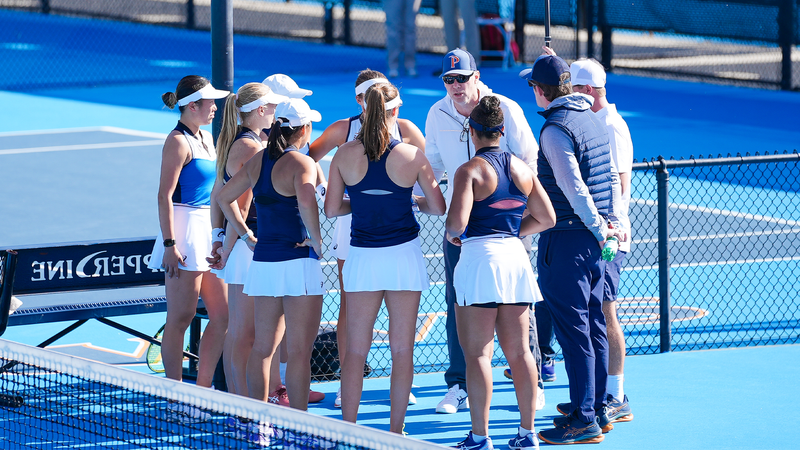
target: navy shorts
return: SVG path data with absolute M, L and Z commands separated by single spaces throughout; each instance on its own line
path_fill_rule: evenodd
M 603 302 L 612 302 L 616 301 L 619 290 L 620 278 L 622 266 L 627 255 L 627 252 L 619 251 L 614 259 L 610 262 L 606 262 L 605 269 L 604 279 Z

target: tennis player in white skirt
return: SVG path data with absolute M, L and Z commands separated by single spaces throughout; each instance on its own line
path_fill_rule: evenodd
M 181 380 L 185 332 L 195 315 L 199 296 L 202 296 L 209 318 L 200 343 L 197 386 L 211 387 L 214 372 L 222 351 L 228 320 L 226 294 L 223 281 L 210 272 L 208 258 L 212 250 L 211 193 L 215 180 L 215 168 L 216 154 L 211 134 L 199 128 L 211 123 L 217 109 L 213 100 L 225 97 L 229 92 L 214 89 L 206 78 L 198 76 L 186 76 L 179 82 L 175 91 L 162 94 L 163 103 L 171 109 L 177 105 L 181 113 L 178 124 L 167 137 L 163 148 L 158 197 L 158 205 L 160 229 L 148 264 L 148 268 L 165 270 L 167 317 L 162 343 L 162 356 L 167 378 Z M 208 414 L 193 408 L 184 408 L 177 403 L 171 403 L 171 411 L 183 420 L 205 420 Z
M 488 433 L 489 413 L 492 391 L 491 361 L 494 349 L 495 332 L 514 375 L 513 380 L 521 417 L 518 436 L 508 443 L 512 450 L 538 448 L 538 441 L 533 430 L 536 402 L 537 368 L 529 346 L 529 309 L 540 296 L 527 252 L 519 237 L 543 231 L 555 225 L 555 213 L 547 195 L 531 169 L 521 160 L 500 148 L 499 141 L 503 131 L 503 114 L 498 98 L 486 95 L 473 110 L 469 118 L 470 134 L 477 150 L 475 156 L 457 170 L 453 178 L 453 196 L 446 222 L 447 237 L 450 242 L 461 247 L 461 256 L 454 272 L 454 285 L 456 293 L 456 317 L 459 339 L 466 361 L 466 380 L 470 397 L 471 433 L 455 447 L 467 449 L 493 449 Z
M 335 148 L 354 140 L 362 128 L 363 114 L 365 107 L 364 94 L 373 84 L 389 82 L 383 73 L 369 69 L 364 69 L 358 75 L 355 82 L 355 99 L 360 109 L 359 114 L 345 119 L 341 119 L 328 126 L 320 137 L 310 144 L 309 154 L 315 161 L 319 161 Z M 337 338 L 340 362 L 346 360 L 347 336 L 347 297 L 342 278 L 342 270 L 349 253 L 350 245 L 351 215 L 347 214 L 336 218 L 331 244 L 329 248 L 331 253 L 337 260 L 340 289 L 340 307 L 337 325 Z M 399 141 L 410 144 L 419 148 L 424 152 L 425 146 L 425 140 L 424 136 L 417 126 L 408 120 L 398 118 L 390 129 L 391 136 Z M 341 388 L 334 403 L 334 407 L 341 407 Z M 416 403 L 416 399 L 410 393 L 409 404 Z
M 247 384 L 249 397 L 267 401 L 267 388 L 270 384 L 270 366 L 285 330 L 288 353 L 286 384 L 291 408 L 306 410 L 309 398 L 311 351 L 318 331 L 322 309 L 323 277 L 319 260 L 321 253 L 321 238 L 315 190 L 317 171 L 315 161 L 297 150 L 308 143 L 312 129 L 311 122 L 321 121 L 320 113 L 312 110 L 302 99 L 291 99 L 277 105 L 266 149 L 256 154 L 219 191 L 220 206 L 237 234 L 253 249 L 253 259 L 244 282 L 244 293 L 254 298 L 255 341 L 247 363 Z M 252 188 L 258 219 L 257 238 L 247 226 L 235 201 L 248 190 Z
M 348 292 L 347 325 L 347 355 L 342 368 L 342 414 L 345 421 L 356 422 L 363 385 L 363 367 L 372 343 L 374 323 L 383 300 L 385 299 L 391 323 L 389 338 L 392 358 L 390 431 L 401 434 L 413 377 L 413 353 L 416 322 L 421 293 L 430 286 L 418 235 L 420 228 L 412 212 L 413 186 L 418 181 L 425 196 L 417 199 L 420 211 L 441 216 L 445 211 L 445 202 L 428 161 L 420 149 L 392 138 L 390 131 L 395 125 L 401 100 L 396 87 L 387 83 L 376 83 L 367 90 L 361 129 L 356 139 L 341 146 L 334 157 L 329 172 L 328 192 L 325 201 L 325 213 L 329 218 L 352 213 L 350 249 L 342 271 L 344 289 Z M 343 199 L 346 186 L 350 200 Z
M 220 261 L 211 268 L 219 268 L 228 286 L 229 326 L 223 354 L 229 391 L 247 397 L 246 366 L 255 339 L 254 310 L 253 298 L 243 292 L 244 282 L 254 255 L 245 242 L 241 240 L 229 223 L 230 237 L 224 229 L 217 230 L 215 234 L 224 236 L 224 243 L 218 251 Z M 273 126 L 275 106 L 286 98 L 272 92 L 270 88 L 260 83 L 247 83 L 234 94 L 230 94 L 226 100 L 222 125 L 217 143 L 218 150 L 216 194 L 253 156 L 264 148 L 260 130 Z M 237 205 L 249 229 L 257 230 L 257 219 L 252 190 L 248 190 L 237 199 Z

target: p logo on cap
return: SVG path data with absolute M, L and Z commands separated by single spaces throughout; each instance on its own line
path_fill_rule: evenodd
M 441 76 L 452 75 L 470 75 L 478 70 L 474 57 L 467 51 L 460 49 L 454 49 L 447 53 L 442 60 L 442 72 Z
M 460 58 L 456 55 L 450 55 L 451 65 L 451 69 L 457 68 L 456 67 L 457 63 L 460 62 Z

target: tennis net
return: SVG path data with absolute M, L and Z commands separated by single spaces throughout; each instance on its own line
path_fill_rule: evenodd
M 68 448 L 91 447 L 121 449 L 199 449 L 238 448 L 309 449 L 410 449 L 441 448 L 437 445 L 358 425 L 351 424 L 192 385 L 97 363 L 83 359 L 0 339 L 0 426 L 5 432 L 0 438 L 0 448 Z

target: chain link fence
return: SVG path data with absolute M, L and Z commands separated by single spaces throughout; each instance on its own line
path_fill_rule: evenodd
M 800 60 L 795 57 L 800 36 L 799 0 L 738 0 L 732 3 L 713 0 L 644 0 L 633 2 L 618 0 L 570 0 L 551 3 L 552 47 L 568 60 L 586 56 L 600 60 L 607 68 L 620 73 L 792 90 L 800 89 Z M 209 31 L 211 19 L 209 0 L 0 0 L 0 16 L 5 24 L 0 34 L 3 44 L 0 53 L 7 62 L 1 73 L 0 89 L 22 89 L 41 86 L 94 84 L 173 79 L 175 69 L 186 69 L 187 61 L 175 62 L 165 54 L 177 47 L 193 53 L 185 34 L 170 32 L 169 27 Z M 385 46 L 385 17 L 380 0 L 232 0 L 235 33 L 381 48 Z M 489 14 L 505 18 L 505 27 L 520 49 L 519 62 L 532 62 L 541 52 L 544 34 L 544 0 L 476 0 L 478 15 Z M 438 0 L 423 0 L 417 20 L 417 49 L 422 52 L 443 53 L 447 51 Z M 51 27 L 35 16 L 57 16 L 64 18 L 55 34 L 40 32 Z M 123 22 L 156 25 L 146 37 L 138 34 Z M 110 19 L 103 24 L 88 27 L 76 17 Z M 8 14 L 12 10 L 43 14 Z
M 800 342 L 800 288 L 795 279 L 800 270 L 800 153 L 791 154 L 642 162 L 633 166 L 631 212 L 633 242 L 622 271 L 617 314 L 624 329 L 629 355 L 651 354 L 672 350 L 688 350 L 796 343 Z M 441 248 L 444 218 L 418 215 L 422 230 L 420 235 L 432 285 L 422 296 L 415 353 L 417 373 L 442 371 L 448 367 L 445 326 L 444 265 Z M 368 360 L 375 376 L 387 375 L 391 367 L 388 340 L 388 315 L 384 308 L 378 317 L 373 348 Z M 338 290 L 326 299 L 323 321 L 334 325 L 338 313 Z M 335 260 L 327 260 L 324 271 L 330 287 L 339 287 Z M 494 366 L 506 365 L 505 357 L 496 343 L 493 361 Z M 334 222 L 326 220 L 322 225 L 328 243 Z M 534 236 L 531 259 L 535 269 L 538 238 Z

